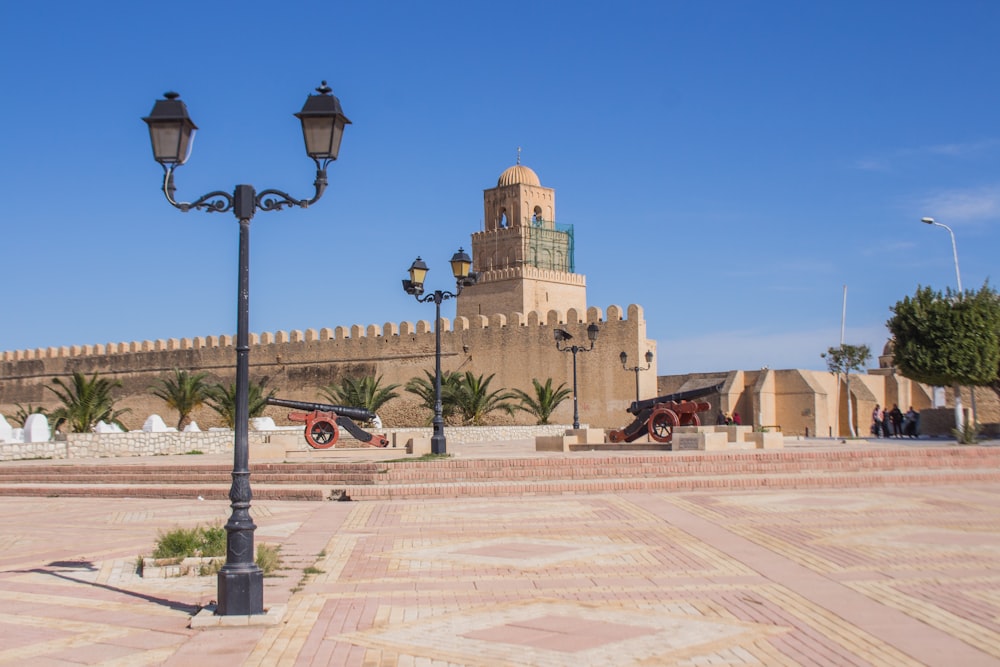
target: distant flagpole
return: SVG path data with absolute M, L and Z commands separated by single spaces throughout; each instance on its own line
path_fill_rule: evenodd
M 845 330 L 846 314 L 847 292 L 847 288 L 846 283 L 843 287 L 843 299 L 842 316 L 842 320 L 840 342 L 841 346 L 843 346 L 845 342 Z

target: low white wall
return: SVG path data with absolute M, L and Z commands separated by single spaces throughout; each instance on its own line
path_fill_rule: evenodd
M 233 431 L 181 432 L 152 432 L 133 431 L 125 433 L 83 434 L 71 433 L 49 442 L 31 443 L 7 442 L 0 443 L 0 461 L 39 459 L 100 458 L 183 454 L 194 451 L 210 454 L 232 452 L 234 436 Z M 450 441 L 471 443 L 529 439 L 541 435 L 560 435 L 566 431 L 567 425 L 521 426 L 446 427 L 445 432 Z M 266 444 L 274 434 L 288 435 L 289 430 L 276 431 L 250 431 L 248 437 L 249 445 Z M 381 429 L 375 432 L 384 433 L 392 442 L 392 434 L 398 431 L 429 438 L 432 434 L 432 428 Z M 343 430 L 338 445 L 350 446 L 353 439 Z M 304 437 L 300 436 L 303 449 L 309 449 Z

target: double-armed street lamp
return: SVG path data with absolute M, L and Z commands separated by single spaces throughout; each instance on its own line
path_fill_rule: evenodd
M 624 350 L 620 354 L 620 360 L 624 370 L 635 372 L 636 402 L 640 401 L 639 384 L 639 374 L 641 371 L 650 370 L 653 357 L 653 353 L 648 350 L 645 355 L 647 366 L 644 368 L 640 366 L 630 367 L 627 366 L 627 354 Z
M 937 222 L 933 217 L 925 217 L 920 220 L 926 224 L 942 227 L 948 231 L 950 235 L 952 245 L 958 291 L 960 298 L 963 293 L 958 259 L 956 242 L 954 233 L 950 227 L 944 224 Z
M 590 343 L 589 347 L 584 348 L 574 344 L 567 347 L 560 347 L 560 343 L 572 340 L 573 336 L 564 330 L 558 328 L 553 330 L 557 350 L 572 353 L 573 381 L 573 404 L 574 408 L 573 423 L 573 429 L 580 429 L 579 419 L 577 381 L 577 356 L 578 352 L 588 352 L 592 350 L 599 333 L 599 329 L 596 323 L 591 323 L 587 328 L 587 335 Z
M 432 421 L 433 431 L 431 442 L 431 450 L 433 454 L 444 454 L 448 451 L 444 429 L 441 378 L 441 302 L 451 298 L 457 298 L 464 287 L 474 285 L 478 280 L 478 273 L 471 271 L 472 259 L 460 247 L 450 260 L 452 271 L 456 281 L 456 292 L 437 290 L 424 296 L 424 283 L 428 268 L 419 255 L 408 270 L 410 278 L 402 280 L 402 285 L 405 292 L 415 297 L 417 301 L 422 303 L 433 302 L 435 306 L 435 393 L 434 416 Z
M 232 513 L 225 527 L 227 534 L 226 562 L 218 574 L 217 615 L 251 615 L 263 613 L 263 573 L 255 562 L 254 536 L 255 526 L 249 512 L 252 497 L 248 457 L 249 334 L 248 329 L 249 294 L 249 236 L 250 222 L 256 211 L 275 211 L 294 206 L 306 208 L 320 200 L 327 185 L 327 166 L 337 158 L 344 129 L 350 122 L 343 113 L 339 102 L 325 82 L 317 90 L 318 94 L 309 96 L 300 112 L 294 115 L 300 119 L 307 153 L 316 166 L 313 198 L 306 200 L 297 199 L 280 190 L 268 189 L 257 193 L 252 185 L 236 185 L 233 194 L 222 191 L 211 192 L 192 202 L 179 202 L 174 199 L 174 171 L 189 158 L 196 126 L 188 114 L 186 106 L 175 92 L 166 93 L 163 100 L 157 100 L 149 116 L 142 119 L 148 124 L 155 159 L 164 169 L 163 193 L 169 203 L 183 212 L 198 208 L 209 213 L 233 211 L 240 225 L 239 245 L 236 357 L 236 390 L 234 450 L 234 463 L 230 494 Z

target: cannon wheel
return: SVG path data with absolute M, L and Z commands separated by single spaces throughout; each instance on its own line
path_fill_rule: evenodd
M 671 410 L 663 407 L 659 407 L 654 409 L 649 419 L 648 426 L 648 432 L 650 436 L 654 441 L 662 443 L 667 443 L 671 441 L 673 427 L 677 426 L 680 422 L 677 414 Z
M 339 432 L 334 422 L 323 419 L 317 419 L 306 429 L 306 440 L 313 448 L 320 449 L 332 448 L 339 438 Z

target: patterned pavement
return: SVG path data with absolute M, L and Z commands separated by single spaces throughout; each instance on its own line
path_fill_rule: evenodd
M 360 666 L 805 665 L 1000 665 L 1000 485 L 969 485 L 837 490 L 604 494 L 350 503 L 260 502 L 253 506 L 258 542 L 281 544 L 286 569 L 265 580 L 265 606 L 286 606 L 279 625 L 190 629 L 191 615 L 215 597 L 215 577 L 148 580 L 134 574 L 136 556 L 150 552 L 159 530 L 225 521 L 228 503 L 192 500 L 0 498 L 0 665 L 356 665 Z

